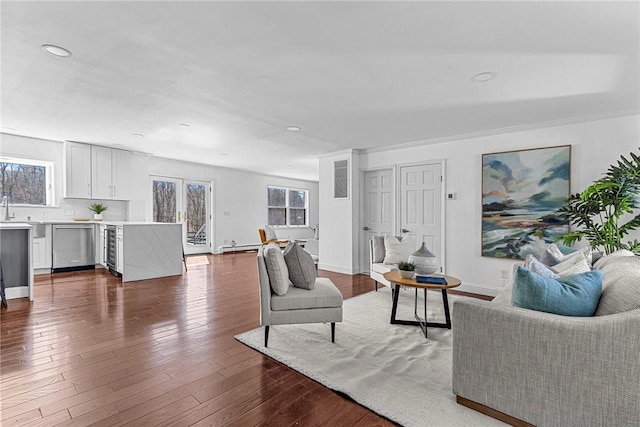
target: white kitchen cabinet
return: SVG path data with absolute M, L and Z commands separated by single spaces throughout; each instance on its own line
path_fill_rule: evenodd
M 107 199 L 128 200 L 130 197 L 129 189 L 131 185 L 131 160 L 132 154 L 128 151 L 98 146 L 92 146 L 92 153 L 91 157 L 92 165 L 91 169 L 92 179 L 92 197 L 96 199 Z
M 123 241 L 124 231 L 122 226 L 118 226 L 116 229 L 117 253 L 117 260 L 116 271 L 122 275 L 124 270 L 124 246 Z
M 119 200 L 128 200 L 132 197 L 130 192 L 132 175 L 131 173 L 132 161 L 132 153 L 124 150 L 112 149 L 112 186 L 113 184 L 112 198 Z
M 64 197 L 75 198 L 92 198 L 91 169 L 91 145 L 78 143 L 66 142 L 65 145 L 64 170 L 65 181 L 64 190 Z
M 32 250 L 33 267 L 34 269 L 49 268 L 52 266 L 50 260 L 47 264 L 46 238 L 42 237 L 40 238 L 33 238 L 33 252 Z
M 99 199 L 112 199 L 112 149 L 106 147 L 96 146 L 91 146 L 91 172 L 92 198 Z
M 106 224 L 100 224 L 96 229 L 96 250 L 95 252 L 96 256 L 95 263 L 107 267 L 106 262 L 105 250 L 106 246 L 106 240 L 105 236 Z
M 132 153 L 128 151 L 93 145 L 68 142 L 65 145 L 65 159 L 64 163 L 65 173 L 64 197 L 73 198 L 88 198 L 106 200 L 130 200 Z
M 52 268 L 52 238 L 51 227 L 49 224 L 35 223 L 31 223 L 33 239 L 32 240 L 32 258 L 34 270 L 44 270 Z

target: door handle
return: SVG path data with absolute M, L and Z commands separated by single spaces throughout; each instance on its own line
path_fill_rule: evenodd
M 369 231 L 370 229 L 370 228 L 366 226 L 364 227 L 363 228 L 364 231 Z
M 407 229 L 402 228 L 404 229 L 401 229 L 401 232 L 404 233 L 408 233 L 411 231 Z

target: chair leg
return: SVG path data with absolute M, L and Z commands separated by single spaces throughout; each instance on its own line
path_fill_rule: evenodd
M 335 322 L 332 322 L 331 325 L 331 335 L 332 343 L 335 343 Z
M 378 283 L 379 282 L 375 281 L 375 290 L 377 293 L 378 289 Z
M 269 346 L 268 345 L 269 328 L 269 325 L 266 325 L 265 328 L 265 347 Z

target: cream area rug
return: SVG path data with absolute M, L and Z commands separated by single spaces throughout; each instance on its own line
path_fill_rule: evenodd
M 429 328 L 427 340 L 418 326 L 390 325 L 391 305 L 390 291 L 387 287 L 343 301 L 343 322 L 336 324 L 336 343 L 331 343 L 329 324 L 279 325 L 270 327 L 269 348 L 264 347 L 264 331 L 262 327 L 237 335 L 236 339 L 320 383 L 329 388 L 345 394 L 363 406 L 403 426 L 486 426 L 507 425 L 456 403 L 451 388 L 452 345 L 451 329 Z M 396 319 L 413 320 L 414 289 L 401 289 Z M 445 322 L 441 292 L 428 291 L 428 317 L 430 321 Z M 449 295 L 450 306 L 455 299 L 467 297 Z

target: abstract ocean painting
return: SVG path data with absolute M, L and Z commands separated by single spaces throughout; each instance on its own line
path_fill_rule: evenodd
M 524 259 L 528 253 L 540 254 L 546 245 L 555 241 L 562 235 L 568 232 L 568 223 L 556 213 L 557 209 L 566 205 L 570 192 L 570 175 L 571 145 L 487 154 L 482 155 L 482 256 L 502 258 Z

